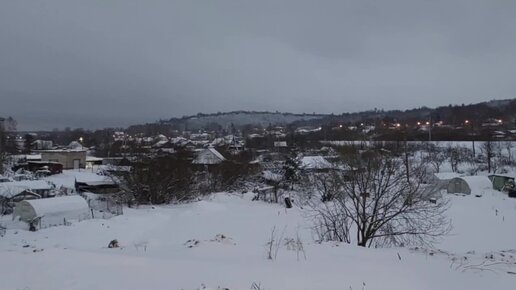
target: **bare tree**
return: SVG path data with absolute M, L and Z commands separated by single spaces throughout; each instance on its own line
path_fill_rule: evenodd
M 5 162 L 9 154 L 15 154 L 19 152 L 18 147 L 15 141 L 16 133 L 17 122 L 11 116 L 6 119 L 0 117 L 0 163 L 1 161 L 0 167 L 0 171 L 2 166 Z
M 343 182 L 347 182 L 349 178 L 347 172 L 343 170 L 332 170 L 328 172 L 312 172 L 304 174 L 302 179 L 302 183 L 298 192 L 299 201 L 306 209 L 306 216 L 313 221 L 314 225 L 313 229 L 318 241 L 335 241 L 351 243 L 350 232 L 351 225 L 350 220 L 345 218 L 338 203 L 337 197 L 340 193 Z
M 153 158 L 143 159 L 133 164 L 130 172 L 121 174 L 118 178 L 122 184 L 122 188 L 137 202 L 143 204 L 160 204 L 172 202 L 178 202 L 192 198 L 194 193 L 190 190 L 193 183 L 194 174 L 190 168 L 191 164 L 188 160 L 182 160 L 170 157 Z
M 0 174 L 3 174 L 4 172 L 4 170 L 5 164 L 8 158 L 8 154 L 0 148 Z
M 1 197 L 0 198 L 0 216 L 2 215 L 9 214 L 10 212 L 11 207 L 9 205 L 9 200 L 7 198 Z
M 505 170 L 503 166 L 508 165 L 507 157 L 503 154 L 503 148 L 501 143 L 499 142 L 494 142 L 494 156 L 492 164 L 492 167 L 493 173 L 501 172 Z
M 335 190 L 335 196 L 333 200 L 325 202 L 317 207 L 314 215 L 317 229 L 324 232 L 320 237 L 347 242 L 356 241 L 357 245 L 365 247 L 391 245 L 419 244 L 430 243 L 448 232 L 450 225 L 444 213 L 448 207 L 447 199 L 441 198 L 436 200 L 429 197 L 427 192 L 421 188 L 420 177 L 425 172 L 417 167 L 412 167 L 410 179 L 406 178 L 403 168 L 403 161 L 389 156 L 377 154 L 366 156 L 357 156 L 355 162 L 349 165 L 350 175 L 338 174 L 332 175 L 341 186 Z
M 501 164 L 501 160 L 502 154 L 501 149 L 502 149 L 499 143 L 494 141 L 488 140 L 483 143 L 481 147 L 481 151 L 483 156 L 484 157 L 487 164 L 487 168 L 489 173 L 496 173 L 500 168 Z
M 431 164 L 434 169 L 436 173 L 439 173 L 442 165 L 446 160 L 447 158 L 445 152 L 440 148 L 433 144 L 428 144 L 427 152 L 427 156 L 425 157 L 425 161 Z
M 514 141 L 505 141 L 504 144 L 504 146 L 507 152 L 507 158 L 508 164 L 512 166 L 513 162 L 512 154 L 513 142 Z
M 7 159 L 7 155 L 8 155 L 6 148 L 7 138 L 7 134 L 5 133 L 4 126 L 0 124 L 0 174 L 3 174 L 4 170 L 5 163 Z M 1 119 L 0 122 L 2 121 Z
M 471 156 L 472 154 L 470 149 L 459 146 L 450 146 L 452 145 L 448 146 L 446 150 L 446 154 L 451 166 L 453 172 L 458 172 L 460 164 L 467 162 L 471 160 Z

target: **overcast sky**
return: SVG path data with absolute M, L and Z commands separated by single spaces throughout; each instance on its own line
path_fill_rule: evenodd
M 514 98 L 516 94 L 516 1 L 476 0 L 315 1 L 311 0 L 160 1 L 102 0 L 95 1 L 49 0 L 41 1 L 1 0 L 0 8 L 0 116 L 14 116 L 21 130 L 73 127 L 96 128 L 125 125 L 197 113 L 236 110 L 270 110 L 275 111 L 337 113 L 379 108 L 390 109 L 478 102 L 498 98 Z

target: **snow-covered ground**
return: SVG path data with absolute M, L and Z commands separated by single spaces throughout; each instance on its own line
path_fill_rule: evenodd
M 124 215 L 107 220 L 96 219 L 76 222 L 69 226 L 52 227 L 35 232 L 20 230 L 8 230 L 5 236 L 0 238 L 0 289 L 65 289 L 69 290 L 122 289 L 196 289 L 224 287 L 231 289 L 251 289 L 252 282 L 267 290 L 336 289 L 395 290 L 412 289 L 516 289 L 516 269 L 516 199 L 510 199 L 500 192 L 490 191 L 481 197 L 467 196 L 449 196 L 451 203 L 449 213 L 455 229 L 434 249 L 395 248 L 385 249 L 367 249 L 345 244 L 329 243 L 315 244 L 308 222 L 300 208 L 285 209 L 279 205 L 251 201 L 252 195 L 217 193 L 204 200 L 189 204 L 125 209 Z M 296 251 L 283 244 L 274 260 L 267 259 L 267 243 L 275 226 L 276 239 L 301 239 L 305 253 Z M 68 183 L 77 176 L 84 178 L 99 178 L 85 173 L 66 172 L 53 178 L 54 182 Z M 107 246 L 112 239 L 117 239 L 121 247 L 110 250 Z
M 43 179 L 50 181 L 58 187 L 63 186 L 69 188 L 75 188 L 75 181 L 90 182 L 109 180 L 111 180 L 110 178 L 105 176 L 96 174 L 96 170 L 88 170 L 83 169 L 79 170 L 64 170 L 62 174 L 52 175 Z

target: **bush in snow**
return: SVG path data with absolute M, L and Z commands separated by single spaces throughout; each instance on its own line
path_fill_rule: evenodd
M 160 204 L 174 202 L 178 202 L 191 199 L 195 197 L 195 193 L 191 189 L 194 183 L 194 175 L 190 161 L 186 158 L 181 158 L 181 156 L 167 157 L 145 158 L 134 163 L 130 172 L 124 173 L 119 177 L 122 182 L 122 186 L 128 194 L 139 204 Z

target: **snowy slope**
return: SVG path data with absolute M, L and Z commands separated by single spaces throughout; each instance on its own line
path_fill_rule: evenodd
M 287 210 L 276 205 L 250 201 L 251 195 L 242 196 L 216 193 L 211 199 L 185 205 L 125 210 L 125 215 L 108 220 L 87 220 L 68 227 L 56 227 L 34 232 L 10 230 L 0 241 L 0 261 L 9 261 L 0 264 L 1 274 L 11 278 L 2 282 L 0 289 L 199 289 L 202 284 L 215 289 L 219 286 L 231 289 L 249 289 L 253 282 L 260 283 L 263 289 L 367 289 L 408 289 L 514 289 L 515 276 L 505 272 L 516 270 L 505 264 L 486 271 L 466 270 L 452 259 L 466 255 L 476 263 L 483 260 L 486 253 L 514 247 L 515 231 L 508 230 L 516 221 L 516 202 L 497 193 L 482 197 L 451 197 L 453 206 L 450 211 L 455 225 L 454 233 L 437 246 L 448 252 L 431 254 L 426 250 L 394 249 L 366 249 L 344 244 L 328 243 L 320 244 L 314 243 L 307 222 L 299 208 Z M 275 260 L 267 260 L 266 245 L 274 225 L 279 236 L 285 230 L 283 238 L 294 238 L 299 234 L 304 245 L 307 260 L 285 247 L 280 249 Z M 109 250 L 106 245 L 116 237 L 123 248 Z M 499 216 L 495 216 L 493 208 L 499 208 Z M 215 238 L 222 233 L 226 239 Z M 499 221 L 503 213 L 505 221 Z

